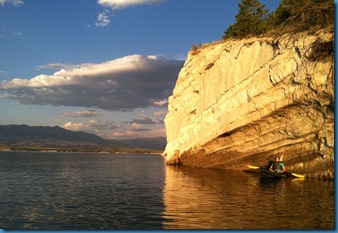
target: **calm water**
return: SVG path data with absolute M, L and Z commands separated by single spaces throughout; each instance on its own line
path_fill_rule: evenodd
M 287 179 L 283 180 L 261 180 L 259 174 L 251 173 L 187 168 L 166 166 L 163 158 L 159 155 L 83 154 L 53 153 L 0 152 L 0 228 L 7 229 L 277 229 L 331 229 L 335 227 L 334 216 L 334 183 L 314 180 Z

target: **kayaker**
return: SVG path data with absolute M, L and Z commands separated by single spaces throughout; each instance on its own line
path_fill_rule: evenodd
M 270 171 L 277 172 L 284 172 L 285 170 L 285 166 L 283 162 L 281 162 L 279 156 L 277 156 L 276 155 L 275 160 L 271 165 L 269 169 Z

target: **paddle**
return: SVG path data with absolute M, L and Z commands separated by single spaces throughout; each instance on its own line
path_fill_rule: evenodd
M 305 175 L 298 174 L 294 173 L 289 173 L 293 176 L 299 178 L 305 178 Z M 253 169 L 262 169 L 260 167 L 256 166 L 248 165 L 248 168 Z

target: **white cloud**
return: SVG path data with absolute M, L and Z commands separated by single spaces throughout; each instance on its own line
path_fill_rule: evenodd
M 15 6 L 20 6 L 24 4 L 25 3 L 21 0 L 0 0 L 0 5 L 3 6 L 7 3 L 10 4 L 14 5 Z
M 57 63 L 53 63 L 51 64 L 43 65 L 35 67 L 39 70 L 42 69 L 68 69 L 74 67 L 73 65 L 67 64 Z
M 108 26 L 110 23 L 110 17 L 107 11 L 106 11 L 99 13 L 99 14 L 97 18 L 97 22 L 95 24 L 96 26 L 103 27 Z
M 63 125 L 62 126 L 63 128 L 73 131 L 82 131 L 86 129 L 86 127 L 81 123 L 76 123 L 68 122 Z
M 153 102 L 153 105 L 156 106 L 166 106 L 168 104 L 168 100 L 166 99 L 162 99 L 164 100 L 157 100 Z
M 111 21 L 110 20 L 111 16 L 113 16 L 113 13 L 109 10 L 114 10 L 112 11 L 118 10 L 129 7 L 135 5 L 152 5 L 161 3 L 165 1 L 166 0 L 98 0 L 98 4 L 106 8 L 103 12 L 100 12 L 97 18 L 97 22 L 94 24 L 99 27 L 104 27 L 109 25 Z
M 42 74 L 31 79 L 27 79 L 15 78 L 10 81 L 2 81 L 0 84 L 0 91 L 4 93 L 7 98 L 15 99 L 23 104 L 27 104 L 75 106 L 104 109 L 114 111 L 130 111 L 139 108 L 144 108 L 156 105 L 153 100 L 165 100 L 171 95 L 177 79 L 179 72 L 183 65 L 183 61 L 172 60 L 157 56 L 132 55 L 98 64 L 85 64 L 65 67 L 51 75 L 46 75 Z
M 164 0 L 98 0 L 98 4 L 99 4 L 105 7 L 108 7 L 115 10 L 116 9 L 120 9 L 129 7 L 135 5 L 142 5 L 146 4 L 149 5 L 158 4 L 164 2 Z

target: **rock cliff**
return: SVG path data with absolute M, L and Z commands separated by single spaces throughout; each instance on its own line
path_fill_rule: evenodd
M 212 45 L 190 52 L 184 66 L 180 72 L 173 93 L 169 98 L 169 111 L 165 119 L 167 135 L 167 143 L 164 153 L 168 164 L 173 164 L 179 158 L 183 165 L 195 167 L 237 170 L 244 170 L 248 164 L 260 166 L 264 166 L 277 155 L 281 156 L 289 172 L 303 173 L 310 177 L 333 179 L 334 175 L 334 78 L 333 45 L 334 36 L 332 31 L 322 30 L 312 35 L 304 34 L 285 35 L 276 39 L 268 37 L 229 41 Z

